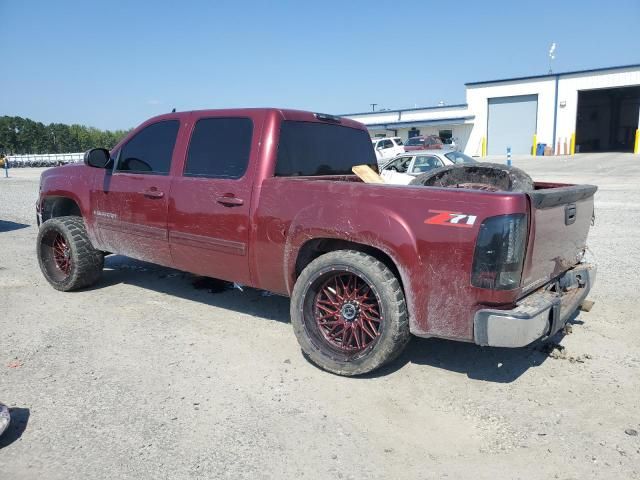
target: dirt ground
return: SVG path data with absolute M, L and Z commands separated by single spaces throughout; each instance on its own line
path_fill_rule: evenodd
M 308 479 L 554 478 L 640 479 L 640 409 L 640 277 L 640 156 L 595 153 L 567 158 L 514 159 L 536 179 L 597 183 L 596 220 L 589 241 L 599 263 L 593 310 L 576 317 L 571 333 L 558 340 L 566 350 L 548 353 L 540 344 L 520 349 L 493 349 L 435 339 L 413 339 L 404 355 L 391 366 L 363 379 L 342 378 L 320 371 L 302 358 L 288 319 L 289 300 L 250 289 L 215 292 L 195 288 L 189 275 L 116 256 L 107 257 L 103 281 L 89 290 L 71 293 L 56 292 L 41 277 L 34 252 L 36 232 L 34 206 L 41 169 L 12 170 L 10 179 L 0 178 L 0 400 L 12 407 L 14 423 L 0 441 L 0 479 L 188 479 L 195 478 Z

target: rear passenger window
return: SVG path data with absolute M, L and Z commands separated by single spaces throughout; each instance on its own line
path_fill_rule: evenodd
M 176 120 L 169 120 L 152 124 L 144 128 L 126 143 L 122 149 L 116 170 L 133 173 L 154 174 L 169 174 L 172 156 L 180 123 Z
M 243 176 L 247 169 L 251 147 L 253 124 L 249 118 L 208 118 L 198 120 L 195 126 L 190 143 L 184 175 L 200 177 L 237 179 Z
M 377 161 L 368 132 L 363 129 L 353 128 L 341 125 L 313 122 L 292 121 L 284 120 L 281 125 L 275 176 L 285 177 L 290 176 L 337 175 L 353 175 L 352 166 L 367 164 L 377 172 Z

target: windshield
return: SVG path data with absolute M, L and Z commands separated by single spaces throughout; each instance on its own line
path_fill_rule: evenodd
M 424 144 L 424 139 L 413 137 L 415 138 L 410 138 L 406 143 L 407 146 L 419 146 Z
M 460 152 L 454 151 L 455 152 L 450 152 L 445 154 L 446 157 L 453 162 L 457 164 L 468 163 L 478 163 L 474 159 Z
M 377 161 L 371 140 L 366 130 L 331 124 L 312 122 L 290 121 L 283 121 L 281 127 L 275 176 L 351 175 L 353 166 L 367 164 L 377 172 Z

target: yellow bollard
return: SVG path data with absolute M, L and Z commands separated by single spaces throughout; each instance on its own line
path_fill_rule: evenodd
M 532 156 L 536 156 L 537 152 L 537 134 L 534 134 L 533 137 L 533 143 L 532 152 Z
M 575 133 L 573 133 L 571 134 L 570 147 L 570 155 L 574 155 L 575 153 Z
M 637 129 L 636 131 L 634 148 L 634 152 L 635 154 L 639 154 L 640 152 L 640 129 Z
M 486 141 L 486 137 L 482 137 L 481 144 L 481 157 L 484 158 L 486 157 L 486 146 L 487 148 Z

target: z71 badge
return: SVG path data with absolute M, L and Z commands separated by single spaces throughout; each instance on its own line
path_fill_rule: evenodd
M 424 221 L 425 224 L 451 226 L 465 228 L 472 228 L 477 218 L 477 215 L 470 215 L 457 212 L 434 210 L 429 210 L 429 212 L 435 214 Z

